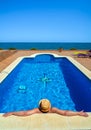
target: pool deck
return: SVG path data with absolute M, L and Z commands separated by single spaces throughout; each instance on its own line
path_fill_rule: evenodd
M 25 117 L 18 117 L 14 116 L 6 117 L 2 117 L 2 115 L 0 115 L 0 130 L 91 130 L 91 116 L 87 117 L 82 117 L 78 116 L 72 117 L 67 117 L 55 114 L 37 114 L 33 115 Z
M 63 116 L 55 114 L 37 114 L 25 117 L 21 117 L 11 116 L 6 118 L 1 115 L 3 114 L 0 114 L 0 130 L 91 130 L 91 113 L 87 113 L 89 114 L 89 117 L 85 117 L 75 116 L 71 117 Z M 3 50 L 0 50 L 0 54 L 1 59 L 0 64 L 0 72 L 2 71 L 10 64 L 19 57 L 24 56 L 29 56 L 36 53 L 52 53 L 57 54 L 61 56 L 71 56 L 73 58 L 85 67 L 90 71 L 91 71 L 91 58 L 78 58 L 73 56 L 73 53 L 76 51 L 66 51 L 64 50 L 61 52 L 53 50 L 40 50 L 42 51 L 34 50 L 29 51 L 25 50 L 20 50 L 22 51 L 17 50 L 16 52 L 11 54 L 11 56 L 8 52 L 9 56 L 7 55 L 7 51 Z M 2 60 L 2 52 L 4 52 L 4 57 L 5 55 L 6 52 L 6 58 L 5 56 Z
M 16 59 L 19 57 L 24 56 L 29 56 L 36 53 L 52 53 L 57 54 L 61 56 L 70 56 L 80 63 L 84 66 L 89 70 L 91 71 L 91 58 L 78 58 L 73 56 L 74 52 L 78 52 L 79 51 L 75 51 L 67 50 L 69 51 L 64 50 L 61 52 L 54 50 L 48 50 L 50 51 L 46 50 L 45 51 L 43 50 L 30 50 L 32 51 L 24 50 L 18 50 L 15 52 L 15 49 L 14 52 L 16 53 L 13 53 L 12 54 L 13 49 L 11 52 L 11 56 L 7 57 L 8 55 L 7 56 L 8 51 L 4 50 L 0 50 L 0 60 L 1 58 L 0 63 L 0 72 L 4 69 Z M 6 59 L 4 56 L 4 59 L 2 55 L 4 55 L 1 53 L 4 53 L 2 52 L 6 53 Z M 85 52 L 85 50 L 82 51 Z

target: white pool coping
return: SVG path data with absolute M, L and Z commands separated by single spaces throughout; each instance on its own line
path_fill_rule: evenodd
M 18 58 L 7 67 L 0 73 L 0 83 L 4 80 L 15 67 L 21 62 L 23 58 L 30 58 L 28 57 L 33 58 L 34 58 L 38 55 L 43 54 L 50 54 L 57 58 L 58 56 L 58 58 L 63 57 L 67 58 L 70 62 L 74 64 L 81 72 L 91 80 L 91 72 L 86 68 L 78 62 L 71 57 L 69 56 L 62 56 L 52 53 L 36 53 L 34 54 L 30 55 L 32 56 L 26 56 L 20 57 Z

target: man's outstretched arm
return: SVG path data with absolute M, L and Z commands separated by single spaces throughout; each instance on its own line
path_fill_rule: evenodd
M 88 117 L 88 114 L 87 113 L 82 111 L 78 112 L 71 111 L 65 110 L 61 110 L 56 108 L 52 108 L 52 112 L 55 113 L 65 116 L 78 116 L 76 115 L 81 116 Z
M 13 115 L 18 116 L 27 116 L 38 113 L 41 113 L 38 108 L 34 108 L 36 109 L 25 111 L 13 112 L 5 113 L 3 116 L 5 117 Z

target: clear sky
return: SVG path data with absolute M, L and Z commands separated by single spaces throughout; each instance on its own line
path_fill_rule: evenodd
M 91 42 L 91 0 L 0 0 L 0 42 L 14 42 L 18 41 L 31 42 L 78 42 Z

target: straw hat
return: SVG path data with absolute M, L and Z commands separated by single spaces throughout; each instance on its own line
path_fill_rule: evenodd
M 40 111 L 44 112 L 48 112 L 50 110 L 51 106 L 50 101 L 47 99 L 42 99 L 41 101 L 40 99 L 39 106 Z

